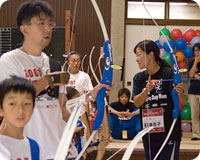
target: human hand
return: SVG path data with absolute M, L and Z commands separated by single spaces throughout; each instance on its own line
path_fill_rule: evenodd
M 132 118 L 135 114 L 135 112 L 130 113 L 132 112 L 125 112 L 125 117 L 128 118 Z
M 93 98 L 97 98 L 96 97 L 100 89 L 101 90 L 102 88 L 106 88 L 109 90 L 105 92 L 107 93 L 105 94 L 110 95 L 110 91 L 111 91 L 114 85 L 114 84 L 109 85 L 103 84 L 100 84 L 96 85 L 90 93 Z
M 176 90 L 179 96 L 180 95 L 184 93 L 184 88 L 182 87 L 184 87 L 183 83 L 179 83 L 179 84 L 175 86 L 173 83 L 173 86 Z
M 125 116 L 125 112 L 117 112 L 117 116 L 121 118 L 124 118 Z
M 146 85 L 146 91 L 149 92 L 154 88 L 155 84 L 155 83 L 151 81 L 151 76 L 149 76 L 148 81 Z

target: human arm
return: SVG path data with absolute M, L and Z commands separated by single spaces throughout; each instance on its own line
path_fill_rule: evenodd
M 144 89 L 141 93 L 133 97 L 134 103 L 136 107 L 139 107 L 145 103 L 147 95 L 148 95 L 148 91 L 149 92 L 153 89 L 155 85 L 151 80 L 151 76 L 149 76 L 149 78 L 145 88 Z
M 136 110 L 138 111 L 128 112 L 126 112 L 125 115 L 126 118 L 131 118 L 136 115 L 139 115 L 140 113 L 140 109 Z
M 94 89 L 89 92 L 90 94 L 86 94 L 86 101 L 87 103 L 91 102 L 91 98 L 90 100 L 89 95 L 91 95 L 94 100 L 95 100 L 98 93 L 101 89 L 102 88 L 107 88 L 108 91 L 106 92 L 108 96 L 109 95 L 111 90 L 112 90 L 113 84 L 111 85 L 101 84 L 96 85 L 94 88 L 92 88 Z
M 190 79 L 191 78 L 199 78 L 200 77 L 196 72 L 197 66 L 200 61 L 200 56 L 195 56 L 193 64 L 189 72 Z
M 48 85 L 48 81 L 46 77 L 44 76 L 42 77 L 38 80 L 34 82 L 32 82 L 32 83 L 36 90 L 36 96 L 38 96 L 41 91 L 42 93 L 43 89 L 44 91 L 47 85 Z
M 124 118 L 125 116 L 125 112 L 120 112 L 116 110 L 109 105 L 108 106 L 109 113 L 111 113 L 117 115 L 119 117 Z

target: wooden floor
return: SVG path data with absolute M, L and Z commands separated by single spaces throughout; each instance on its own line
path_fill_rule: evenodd
M 191 133 L 192 132 L 186 133 L 187 132 L 183 133 L 182 141 L 180 147 L 180 160 L 191 160 L 198 156 L 200 152 L 200 141 L 192 141 L 190 140 L 192 136 Z M 111 154 L 115 153 L 117 151 L 121 148 L 123 148 L 117 155 L 112 158 L 112 160 L 120 160 L 122 157 L 130 141 L 121 140 L 111 139 L 111 140 L 106 150 Z M 144 151 L 142 141 L 140 141 L 137 145 L 130 159 L 133 160 L 144 160 Z M 107 157 L 106 159 L 109 157 L 107 156 L 105 157 Z

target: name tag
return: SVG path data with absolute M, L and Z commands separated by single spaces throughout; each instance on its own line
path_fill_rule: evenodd
M 144 109 L 142 110 L 142 114 L 143 128 L 151 127 L 151 126 L 155 127 L 149 132 L 152 133 L 157 133 L 164 132 L 165 130 L 164 123 L 163 108 L 156 108 L 154 109 Z
M 122 139 L 128 139 L 127 130 L 122 130 Z

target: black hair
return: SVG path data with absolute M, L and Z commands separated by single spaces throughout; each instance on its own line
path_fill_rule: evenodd
M 67 92 L 66 96 L 68 100 L 73 99 L 71 98 L 77 94 L 79 94 L 78 90 L 72 87 L 67 86 L 66 88 L 66 92 Z
M 200 49 L 200 43 L 195 43 L 193 47 L 193 53 L 195 49 L 195 46 L 199 51 Z
M 154 41 L 150 40 L 144 40 L 140 42 L 135 46 L 134 51 L 135 54 L 136 52 L 136 50 L 138 47 L 145 52 L 146 52 L 147 56 L 150 52 L 153 52 L 154 54 L 155 60 L 157 61 L 158 65 L 163 66 L 170 67 L 170 66 L 164 59 L 160 58 L 160 50 L 156 43 Z
M 3 101 L 6 95 L 12 91 L 16 93 L 18 92 L 23 93 L 30 93 L 32 96 L 33 104 L 35 104 L 36 90 L 30 81 L 27 80 L 27 79 L 15 76 L 11 76 L 13 77 L 4 80 L 0 82 L 0 108 L 3 108 Z
M 36 16 L 40 16 L 40 13 L 44 12 L 46 14 L 50 17 L 53 18 L 54 14 L 53 16 L 53 10 L 52 8 L 47 2 L 39 0 L 28 0 L 28 1 L 20 5 L 20 6 L 17 12 L 17 16 L 16 18 L 17 22 L 17 26 L 20 33 L 23 39 L 24 39 L 24 37 L 22 33 L 21 34 L 19 27 L 20 29 L 20 27 L 23 23 L 28 24 L 30 24 L 31 19 Z
M 81 56 L 79 52 L 75 51 L 72 51 L 68 53 L 66 58 L 67 58 L 68 63 L 70 58 L 72 55 L 78 55 L 81 60 Z
M 68 65 L 69 60 L 72 55 L 78 55 L 80 59 L 80 62 L 81 60 L 81 54 L 79 52 L 75 51 L 73 51 L 69 52 L 67 55 L 63 56 L 66 57 L 66 60 L 64 64 L 63 65 L 63 70 L 66 71 L 67 71 L 69 66 Z M 81 62 L 81 63 L 82 63 L 83 62 Z
M 128 95 L 129 100 L 130 98 L 130 93 L 129 89 L 125 88 L 123 88 L 119 90 L 118 93 L 118 97 L 119 99 L 121 95 L 122 96 L 124 93 L 127 97 Z

